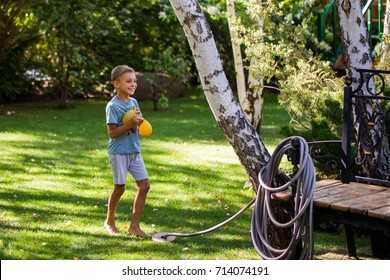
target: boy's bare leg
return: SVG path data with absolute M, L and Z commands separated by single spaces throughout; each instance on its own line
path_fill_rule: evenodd
M 114 189 L 114 190 L 110 196 L 108 204 L 107 217 L 104 226 L 110 234 L 114 235 L 119 233 L 119 231 L 115 224 L 115 215 L 117 207 L 119 203 L 120 199 L 123 194 L 125 190 L 125 185 L 119 185 L 115 184 Z
M 140 226 L 140 222 L 141 216 L 145 203 L 148 191 L 149 191 L 150 187 L 150 185 L 148 179 L 144 180 L 142 180 L 137 182 L 138 189 L 134 200 L 132 219 L 128 232 L 130 234 L 136 235 L 142 237 L 148 237 L 148 234 L 141 230 Z

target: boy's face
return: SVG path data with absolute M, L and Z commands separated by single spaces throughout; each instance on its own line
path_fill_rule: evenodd
M 122 75 L 116 80 L 114 82 L 114 86 L 119 94 L 129 96 L 135 95 L 134 94 L 137 87 L 137 80 L 136 76 L 134 72 L 127 72 Z

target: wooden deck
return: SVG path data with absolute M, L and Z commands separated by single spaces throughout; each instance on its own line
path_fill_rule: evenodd
M 353 213 L 362 215 L 366 215 L 369 217 L 381 219 L 389 221 L 389 227 L 390 225 L 390 188 L 379 186 L 353 182 L 346 184 L 336 180 L 324 180 L 318 182 L 315 188 L 314 197 L 314 205 L 317 207 L 326 208 L 328 207 L 335 210 Z
M 388 233 L 390 232 L 390 188 L 367 184 L 353 182 L 346 184 L 338 180 L 327 179 L 317 182 L 315 187 L 314 196 L 314 214 L 316 219 L 340 223 L 345 225 L 348 250 L 349 256 L 357 258 L 354 237 L 353 226 L 363 227 L 374 231 Z M 291 191 L 276 194 L 272 197 L 285 202 L 291 201 Z

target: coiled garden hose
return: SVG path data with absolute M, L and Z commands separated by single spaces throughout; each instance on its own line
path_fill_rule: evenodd
M 254 204 L 254 210 L 252 216 L 251 232 L 252 240 L 256 250 L 263 259 L 290 259 L 296 256 L 296 247 L 304 235 L 304 245 L 299 259 L 308 259 L 312 258 L 313 242 L 312 219 L 313 197 L 315 181 L 315 172 L 312 160 L 309 154 L 307 142 L 302 137 L 290 137 L 281 142 L 275 150 L 268 165 L 262 168 L 259 174 L 260 185 L 256 190 L 258 195 L 234 215 L 228 219 L 208 229 L 191 233 L 175 233 L 163 232 L 152 235 L 152 239 L 157 242 L 168 242 L 172 241 L 177 237 L 191 237 L 209 233 L 229 223 L 237 218 Z M 271 200 L 271 194 L 287 190 L 290 187 L 294 187 L 295 191 L 294 214 L 292 219 L 285 223 L 278 222 L 272 213 Z M 295 150 L 299 152 L 299 163 L 300 167 L 290 181 L 279 187 L 273 187 L 272 184 L 278 171 L 278 167 L 282 158 L 289 150 Z M 285 249 L 274 248 L 269 241 L 267 221 L 272 222 L 276 227 L 285 228 L 292 228 L 291 241 Z
M 256 250 L 263 259 L 312 259 L 313 253 L 313 204 L 314 188 L 316 180 L 314 165 L 310 156 L 307 143 L 302 137 L 290 137 L 281 142 L 275 150 L 268 165 L 262 168 L 259 174 L 259 180 L 260 182 L 252 217 L 251 231 L 253 244 Z M 271 194 L 285 191 L 290 187 L 295 189 L 294 206 L 294 212 L 290 221 L 284 222 L 280 222 L 276 219 L 271 206 Z M 283 185 L 275 188 L 272 184 L 278 171 L 278 167 L 284 154 L 288 151 L 298 149 L 299 155 L 299 168 L 290 181 Z M 291 228 L 291 237 L 290 242 L 287 247 L 282 249 L 276 248 L 270 244 L 270 238 L 267 223 L 270 222 L 278 228 Z M 301 240 L 303 236 L 303 247 L 300 256 L 296 256 L 296 249 Z

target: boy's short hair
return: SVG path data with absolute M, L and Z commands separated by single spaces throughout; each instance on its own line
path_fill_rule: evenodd
M 126 65 L 119 65 L 114 68 L 111 73 L 111 78 L 113 82 L 119 79 L 119 77 L 123 75 L 123 74 L 128 72 L 132 73 L 136 71 L 132 68 Z

